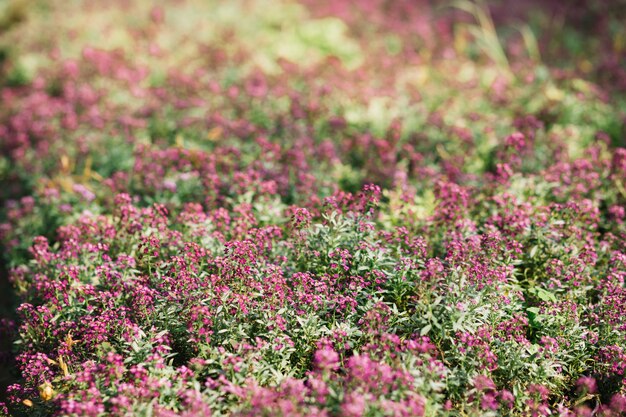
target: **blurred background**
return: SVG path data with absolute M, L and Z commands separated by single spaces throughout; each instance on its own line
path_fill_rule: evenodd
M 359 44 L 381 43 L 388 51 L 418 55 L 422 63 L 462 56 L 476 61 L 489 60 L 503 66 L 530 59 L 563 70 L 577 73 L 623 91 L 626 87 L 624 63 L 626 52 L 626 0 L 547 0 L 501 1 L 349 0 L 242 0 L 226 1 L 204 0 L 167 0 L 158 2 L 122 0 L 103 1 L 91 0 L 0 0 L 0 84 L 7 85 L 26 83 L 52 60 L 79 56 L 87 45 L 93 48 L 118 49 L 137 61 L 189 63 L 199 43 L 211 48 L 221 48 L 231 54 L 251 52 L 254 59 L 247 61 L 268 70 L 276 70 L 276 58 L 284 58 L 300 64 L 333 54 L 353 69 L 364 62 Z M 154 22 L 164 19 L 165 30 L 155 30 Z

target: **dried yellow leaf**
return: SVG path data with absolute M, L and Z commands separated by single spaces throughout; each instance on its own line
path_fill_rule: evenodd
M 64 376 L 68 376 L 70 373 L 67 365 L 64 361 L 61 355 L 58 359 L 59 365 L 59 366 L 61 369 L 64 375 Z
M 60 159 L 61 163 L 61 167 L 63 172 L 68 173 L 70 170 L 70 163 L 69 159 L 67 155 L 62 155 Z
M 45 382 L 45 383 L 39 386 L 39 390 L 40 396 L 44 401 L 48 401 L 52 399 L 54 396 L 55 392 L 52 386 L 49 382 Z
M 219 126 L 212 128 L 207 134 L 207 139 L 211 141 L 215 141 L 220 138 L 223 132 L 223 129 Z

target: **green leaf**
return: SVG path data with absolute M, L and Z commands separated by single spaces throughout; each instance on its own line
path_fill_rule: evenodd
M 556 302 L 557 300 L 554 294 L 542 288 L 536 288 L 536 294 L 538 298 L 545 302 Z

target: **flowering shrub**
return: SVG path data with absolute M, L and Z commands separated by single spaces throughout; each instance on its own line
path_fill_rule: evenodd
M 456 9 L 440 9 L 407 1 L 320 2 L 258 1 L 209 2 L 168 0 L 156 8 L 139 0 L 77 6 L 75 16 L 54 1 L 7 29 L 6 61 L 0 69 L 0 176 L 3 181 L 0 236 L 8 276 L 19 306 L 0 321 L 1 349 L 18 372 L 0 401 L 0 416 L 445 416 L 504 415 L 617 416 L 626 414 L 626 192 L 625 101 L 570 50 L 552 51 L 536 29 L 545 62 L 519 52 L 520 38 L 503 36 L 511 19 L 528 11 L 492 9 L 458 1 Z M 608 22 L 591 31 L 616 42 L 596 52 L 599 62 L 610 62 L 617 91 L 626 79 L 618 60 L 625 30 Z M 481 36 L 466 10 L 478 10 L 496 32 Z M 494 35 L 505 58 L 479 52 Z M 553 68 L 549 57 L 565 58 L 573 69 Z M 22 14 L 16 1 L 0 25 Z M 594 37 L 578 46 L 592 50 Z

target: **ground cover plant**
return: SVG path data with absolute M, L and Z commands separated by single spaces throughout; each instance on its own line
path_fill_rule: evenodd
M 218 0 L 112 1 L 0 2 L 0 179 L 0 232 L 5 278 L 0 324 L 3 372 L 0 416 L 575 416 L 620 416 L 626 413 L 626 31 L 623 1 L 499 2 Z

